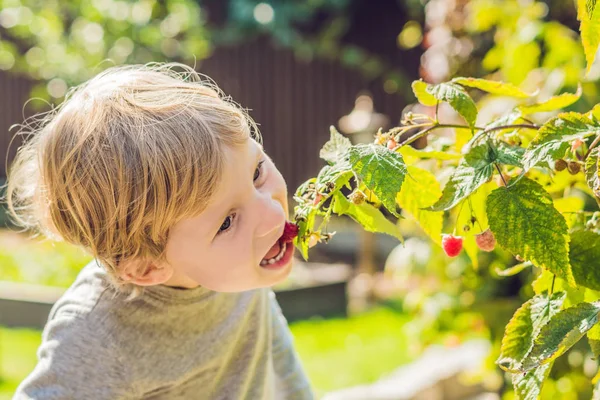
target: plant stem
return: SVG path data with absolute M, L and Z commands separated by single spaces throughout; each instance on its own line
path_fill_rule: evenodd
M 505 187 L 507 187 L 508 186 L 506 180 L 505 180 L 502 172 L 498 164 L 499 163 L 494 162 L 494 166 L 495 166 L 503 182 Z
M 554 287 L 556 276 L 554 273 L 553 276 L 551 287 L 550 290 L 549 295 L 552 295 L 553 293 Z
M 588 149 L 588 150 L 584 156 L 584 161 L 586 160 L 593 149 L 593 148 L 597 146 L 600 141 L 600 135 L 598 135 L 592 143 Z
M 459 128 L 479 130 L 484 131 L 484 133 L 487 133 L 499 130 L 509 129 L 513 128 L 517 129 L 519 128 L 540 130 L 540 126 L 533 124 L 525 124 L 503 125 L 494 127 L 487 129 L 480 127 L 471 127 L 467 125 L 453 124 L 444 124 L 436 123 L 425 129 L 406 139 L 406 140 L 399 144 L 399 147 L 412 143 L 422 137 L 426 135 L 433 130 L 437 129 L 446 128 Z

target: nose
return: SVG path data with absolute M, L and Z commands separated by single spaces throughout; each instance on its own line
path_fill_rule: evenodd
M 257 229 L 256 233 L 258 237 L 273 237 L 280 233 L 286 221 L 286 217 L 283 205 L 278 200 L 278 198 L 269 194 L 264 194 L 258 201 L 259 205 L 256 210 L 256 218 L 258 218 Z

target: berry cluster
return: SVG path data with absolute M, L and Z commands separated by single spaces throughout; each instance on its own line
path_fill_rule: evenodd
M 452 257 L 458 256 L 462 250 L 463 246 L 463 237 L 449 234 L 442 234 L 442 247 L 447 256 Z M 475 240 L 478 248 L 489 253 L 494 250 L 496 243 L 495 237 L 492 231 L 489 228 L 484 231 L 475 235 Z

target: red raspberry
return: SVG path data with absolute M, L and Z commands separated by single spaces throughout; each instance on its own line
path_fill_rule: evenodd
M 478 247 L 482 250 L 488 252 L 490 252 L 495 249 L 496 241 L 495 237 L 492 231 L 489 228 L 484 231 L 480 233 L 475 235 L 475 240 Z
M 460 236 L 456 236 L 448 234 L 442 234 L 442 247 L 447 256 L 451 257 L 455 257 L 459 255 L 462 249 L 463 245 L 463 238 Z
M 286 221 L 284 229 L 284 233 L 280 239 L 280 241 L 285 242 L 289 242 L 295 238 L 298 234 L 298 227 L 296 224 Z

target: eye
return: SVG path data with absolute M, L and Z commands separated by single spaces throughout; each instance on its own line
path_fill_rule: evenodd
M 224 233 L 229 230 L 231 226 L 236 215 L 235 213 L 232 214 L 227 216 L 223 222 L 217 234 L 221 234 Z
M 264 160 L 260 162 L 259 162 L 257 167 L 254 173 L 253 181 L 256 182 L 260 177 L 262 172 L 262 168 L 264 161 Z

